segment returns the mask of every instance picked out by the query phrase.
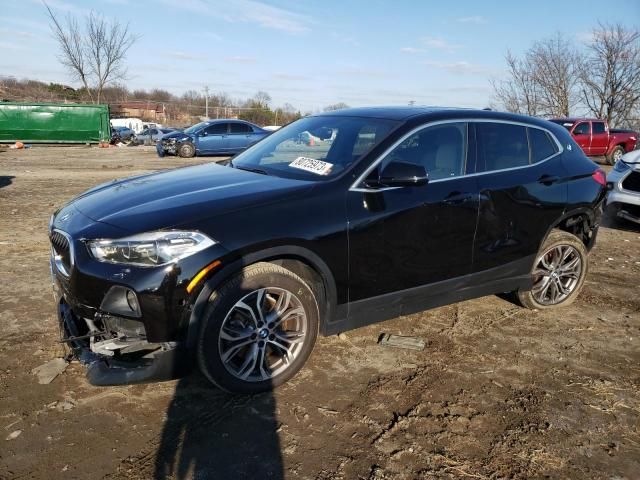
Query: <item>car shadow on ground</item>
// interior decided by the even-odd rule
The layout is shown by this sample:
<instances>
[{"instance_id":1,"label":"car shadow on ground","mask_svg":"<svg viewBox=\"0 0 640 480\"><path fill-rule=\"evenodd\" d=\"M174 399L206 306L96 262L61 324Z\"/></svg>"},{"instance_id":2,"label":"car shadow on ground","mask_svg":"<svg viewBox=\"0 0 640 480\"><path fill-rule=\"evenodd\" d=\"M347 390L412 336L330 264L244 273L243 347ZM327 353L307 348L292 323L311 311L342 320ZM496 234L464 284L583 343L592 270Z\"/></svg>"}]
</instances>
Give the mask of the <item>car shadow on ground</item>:
<instances>
[{"instance_id":1,"label":"car shadow on ground","mask_svg":"<svg viewBox=\"0 0 640 480\"><path fill-rule=\"evenodd\" d=\"M0 176L0 188L2 188L8 186L12 184L12 180L16 177L12 176L6 176L2 175L4 176Z\"/></svg>"},{"instance_id":2,"label":"car shadow on ground","mask_svg":"<svg viewBox=\"0 0 640 480\"><path fill-rule=\"evenodd\" d=\"M279 425L276 416L276 404L271 392L255 395L231 395L215 388L199 373L195 373L179 381L173 398L166 412L166 418L155 459L154 478L158 480L171 479L282 479L284 474L278 434Z\"/></svg>"}]
</instances>

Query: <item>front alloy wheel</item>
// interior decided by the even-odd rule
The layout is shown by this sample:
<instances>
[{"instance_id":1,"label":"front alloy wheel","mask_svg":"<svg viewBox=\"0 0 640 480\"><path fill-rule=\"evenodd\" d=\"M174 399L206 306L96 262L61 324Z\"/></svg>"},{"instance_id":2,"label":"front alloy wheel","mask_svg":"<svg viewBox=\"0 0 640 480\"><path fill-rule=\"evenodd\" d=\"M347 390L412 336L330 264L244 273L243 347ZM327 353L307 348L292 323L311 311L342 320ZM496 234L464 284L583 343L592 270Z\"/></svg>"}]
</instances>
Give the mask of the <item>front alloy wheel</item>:
<instances>
[{"instance_id":1,"label":"front alloy wheel","mask_svg":"<svg viewBox=\"0 0 640 480\"><path fill-rule=\"evenodd\" d=\"M237 393L254 393L269 390L285 382L301 369L313 349L318 331L318 306L315 296L305 281L289 270L271 263L258 263L245 268L210 295L208 307L203 317L197 349L199 368L211 382L225 390Z\"/></svg>"},{"instance_id":2,"label":"front alloy wheel","mask_svg":"<svg viewBox=\"0 0 640 480\"><path fill-rule=\"evenodd\" d=\"M269 380L283 372L296 358L301 353L308 327L307 317L301 302L292 292L275 286L256 290L246 295L233 306L222 323L218 349L220 357L226 369L238 379L253 382Z\"/></svg>"}]
</instances>

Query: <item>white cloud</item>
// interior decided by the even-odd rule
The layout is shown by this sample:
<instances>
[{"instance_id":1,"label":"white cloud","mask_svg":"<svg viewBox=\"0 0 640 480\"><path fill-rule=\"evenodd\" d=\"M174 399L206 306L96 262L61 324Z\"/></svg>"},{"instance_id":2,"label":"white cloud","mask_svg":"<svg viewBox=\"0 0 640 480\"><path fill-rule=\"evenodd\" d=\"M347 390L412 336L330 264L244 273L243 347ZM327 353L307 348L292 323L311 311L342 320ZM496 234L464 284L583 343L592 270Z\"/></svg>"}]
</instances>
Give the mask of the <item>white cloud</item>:
<instances>
[{"instance_id":1,"label":"white cloud","mask_svg":"<svg viewBox=\"0 0 640 480\"><path fill-rule=\"evenodd\" d=\"M229 56L224 58L225 63L226 62L232 63L249 64L253 64L257 63L257 59L253 57L239 56Z\"/></svg>"},{"instance_id":2,"label":"white cloud","mask_svg":"<svg viewBox=\"0 0 640 480\"><path fill-rule=\"evenodd\" d=\"M480 65L473 64L467 61L445 62L428 61L423 64L432 68L446 71L453 74L486 74L490 71L487 68Z\"/></svg>"},{"instance_id":3,"label":"white cloud","mask_svg":"<svg viewBox=\"0 0 640 480\"><path fill-rule=\"evenodd\" d=\"M266 4L256 0L234 0L228 1L223 5L203 0L180 0L180 9L223 19L230 23L253 23L265 28L282 31L293 34L303 33L309 30L309 26L312 22L310 17L281 8ZM175 2L171 0L160 0L165 4L175 8Z\"/></svg>"},{"instance_id":4,"label":"white cloud","mask_svg":"<svg viewBox=\"0 0 640 480\"><path fill-rule=\"evenodd\" d=\"M400 52L410 54L415 54L422 53L426 50L423 49L411 47L404 47L400 49Z\"/></svg>"},{"instance_id":5,"label":"white cloud","mask_svg":"<svg viewBox=\"0 0 640 480\"><path fill-rule=\"evenodd\" d=\"M457 22L471 24L483 24L487 23L487 19L485 17L478 15L474 16L470 16L462 17L456 19Z\"/></svg>"},{"instance_id":6,"label":"white cloud","mask_svg":"<svg viewBox=\"0 0 640 480\"><path fill-rule=\"evenodd\" d=\"M446 51L451 52L462 47L460 45L452 44L442 38L438 37L422 37L421 42L427 47L433 49Z\"/></svg>"},{"instance_id":7,"label":"white cloud","mask_svg":"<svg viewBox=\"0 0 640 480\"><path fill-rule=\"evenodd\" d=\"M171 51L166 53L165 54L165 55L171 58L179 60L197 60L202 58L201 56L195 55L188 53L180 51Z\"/></svg>"}]
</instances>

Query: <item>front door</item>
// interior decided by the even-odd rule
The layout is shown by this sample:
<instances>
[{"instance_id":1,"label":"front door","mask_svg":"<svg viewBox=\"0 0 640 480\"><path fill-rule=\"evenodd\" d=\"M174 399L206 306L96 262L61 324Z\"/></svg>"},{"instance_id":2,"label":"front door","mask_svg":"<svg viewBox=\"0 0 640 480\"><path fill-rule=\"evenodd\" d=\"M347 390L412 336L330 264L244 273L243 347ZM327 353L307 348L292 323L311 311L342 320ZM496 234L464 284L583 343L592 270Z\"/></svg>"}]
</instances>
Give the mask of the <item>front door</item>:
<instances>
[{"instance_id":1,"label":"front door","mask_svg":"<svg viewBox=\"0 0 640 480\"><path fill-rule=\"evenodd\" d=\"M589 122L579 122L573 129L572 134L577 144L579 145L586 155L591 155L591 130Z\"/></svg>"},{"instance_id":2,"label":"front door","mask_svg":"<svg viewBox=\"0 0 640 480\"><path fill-rule=\"evenodd\" d=\"M460 122L428 126L412 134L395 147L370 174L375 176L391 162L406 162L424 165L430 179L426 185L396 188L368 188L365 183L352 187L347 196L347 210L349 229L349 289L350 315L358 302L375 297L463 276L471 273L473 243L478 209L478 194L475 177L466 175L468 162L467 123ZM389 314L401 314L399 309Z\"/></svg>"},{"instance_id":3,"label":"front door","mask_svg":"<svg viewBox=\"0 0 640 480\"><path fill-rule=\"evenodd\" d=\"M221 123L216 123L212 124L200 131L197 137L197 149L199 154L207 154L222 153L226 151L228 147L228 123L225 122Z\"/></svg>"}]
</instances>

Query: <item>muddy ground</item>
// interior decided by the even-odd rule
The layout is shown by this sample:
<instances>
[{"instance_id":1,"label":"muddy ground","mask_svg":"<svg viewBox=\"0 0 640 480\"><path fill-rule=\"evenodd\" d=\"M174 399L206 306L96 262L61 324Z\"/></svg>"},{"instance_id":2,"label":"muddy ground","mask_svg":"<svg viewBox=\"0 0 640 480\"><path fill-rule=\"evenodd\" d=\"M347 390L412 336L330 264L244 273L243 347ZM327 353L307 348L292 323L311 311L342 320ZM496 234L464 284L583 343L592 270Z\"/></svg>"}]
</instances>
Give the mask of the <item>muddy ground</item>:
<instances>
[{"instance_id":1,"label":"muddy ground","mask_svg":"<svg viewBox=\"0 0 640 480\"><path fill-rule=\"evenodd\" d=\"M82 368L74 362L50 384L41 385L30 370L61 354L48 271L47 223L52 210L88 187L116 178L200 161L157 158L151 148L40 148L21 151L0 151L0 479L10 479L288 478L330 479L437 478L640 478L640 230L629 225L601 229L584 292L573 306L553 312L530 312L498 297L487 297L397 319L346 333L346 337L321 338L306 368L294 379L273 394L236 398L210 387L198 373L180 381L124 387L98 388L87 385ZM380 332L420 336L428 342L423 352L377 346Z\"/></svg>"}]
</instances>

